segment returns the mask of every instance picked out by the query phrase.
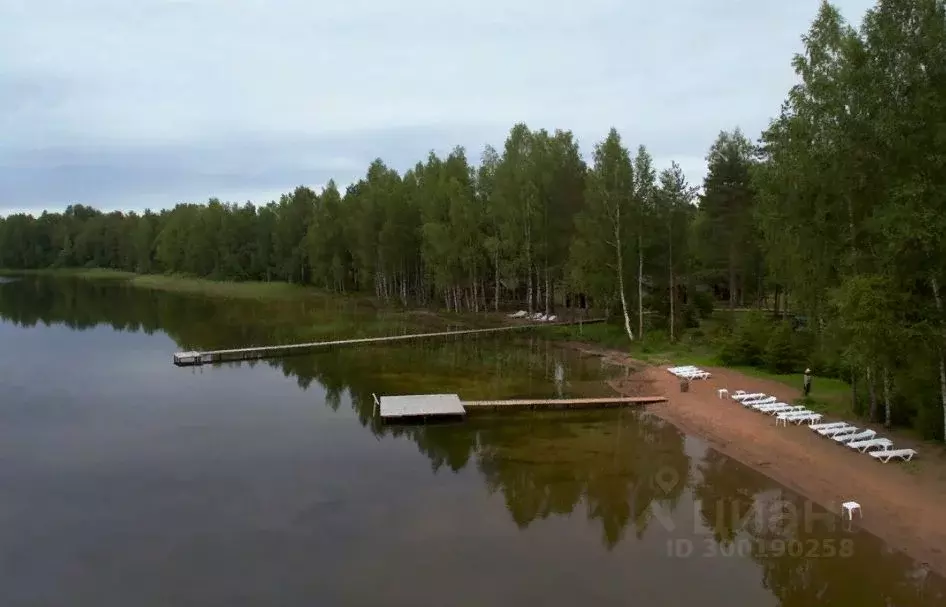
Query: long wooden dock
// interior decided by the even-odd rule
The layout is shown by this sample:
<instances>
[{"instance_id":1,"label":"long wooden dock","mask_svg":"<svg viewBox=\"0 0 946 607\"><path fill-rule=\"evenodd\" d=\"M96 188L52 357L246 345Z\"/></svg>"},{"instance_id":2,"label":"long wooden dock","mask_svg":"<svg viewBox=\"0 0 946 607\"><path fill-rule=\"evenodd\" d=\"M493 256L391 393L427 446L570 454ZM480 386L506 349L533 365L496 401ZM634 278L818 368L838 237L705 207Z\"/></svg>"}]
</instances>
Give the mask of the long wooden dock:
<instances>
[{"instance_id":1,"label":"long wooden dock","mask_svg":"<svg viewBox=\"0 0 946 607\"><path fill-rule=\"evenodd\" d=\"M667 401L666 397L656 396L632 397L577 398L547 399L524 399L500 400L461 401L466 412L470 413L475 410L540 409L602 408L617 407L658 403Z\"/></svg>"},{"instance_id":2,"label":"long wooden dock","mask_svg":"<svg viewBox=\"0 0 946 607\"><path fill-rule=\"evenodd\" d=\"M376 411L384 421L398 421L440 419L462 419L467 415L475 412L524 409L543 409L606 408L658 403L668 400L660 396L626 397L620 396L596 398L529 399L461 401L457 394L419 394L415 395L378 396L373 394Z\"/></svg>"},{"instance_id":3,"label":"long wooden dock","mask_svg":"<svg viewBox=\"0 0 946 607\"><path fill-rule=\"evenodd\" d=\"M263 346L205 351L195 351L179 352L173 355L173 363L178 366L194 366L213 363L260 359L304 354L321 349L351 345L386 343L418 339L495 333L549 327L600 323L605 321L604 317L577 321L555 322L545 322L538 324L521 324L497 327L387 336L349 339L269 346Z\"/></svg>"}]
</instances>

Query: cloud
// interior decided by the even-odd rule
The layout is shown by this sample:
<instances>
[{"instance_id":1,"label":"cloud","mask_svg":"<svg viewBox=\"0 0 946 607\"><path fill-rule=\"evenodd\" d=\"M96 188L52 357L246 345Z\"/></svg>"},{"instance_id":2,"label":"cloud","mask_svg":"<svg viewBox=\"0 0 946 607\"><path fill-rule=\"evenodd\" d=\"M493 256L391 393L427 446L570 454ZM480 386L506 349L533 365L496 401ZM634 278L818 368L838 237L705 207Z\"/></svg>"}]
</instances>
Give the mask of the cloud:
<instances>
[{"instance_id":1,"label":"cloud","mask_svg":"<svg viewBox=\"0 0 946 607\"><path fill-rule=\"evenodd\" d=\"M71 145L17 151L0 164L0 183L5 191L21 192L16 209L44 208L54 201L77 202L108 208L142 208L137 199L148 199L148 205L164 206L184 201L202 201L212 196L239 201L250 199L263 203L300 184L321 185L334 178L342 185L357 180L373 159L410 159L410 163L391 164L403 172L433 148L445 154L458 139L473 139L475 131L464 133L458 129L408 128L337 133L306 137L243 135L196 142L174 142L142 146L124 143L77 146ZM124 199L131 192L135 200Z\"/></svg>"},{"instance_id":2,"label":"cloud","mask_svg":"<svg viewBox=\"0 0 946 607\"><path fill-rule=\"evenodd\" d=\"M344 182L360 174L372 158L380 156L398 169L410 166L432 149L447 151L455 144L467 146L475 159L486 142L500 148L507 129L518 120L535 127L573 129L587 154L613 124L631 147L644 142L664 165L676 158L695 182L702 178L704 153L720 129L740 126L753 137L766 125L795 79L789 62L818 7L817 0L788 2L669 0L660 4L621 0L549 0L452 3L432 0L316 2L297 0L5 0L0 15L0 209L61 207L71 202L135 209L166 194L166 204L231 192L237 201L335 177ZM846 15L857 20L870 3L853 0L840 3Z\"/></svg>"}]
</instances>

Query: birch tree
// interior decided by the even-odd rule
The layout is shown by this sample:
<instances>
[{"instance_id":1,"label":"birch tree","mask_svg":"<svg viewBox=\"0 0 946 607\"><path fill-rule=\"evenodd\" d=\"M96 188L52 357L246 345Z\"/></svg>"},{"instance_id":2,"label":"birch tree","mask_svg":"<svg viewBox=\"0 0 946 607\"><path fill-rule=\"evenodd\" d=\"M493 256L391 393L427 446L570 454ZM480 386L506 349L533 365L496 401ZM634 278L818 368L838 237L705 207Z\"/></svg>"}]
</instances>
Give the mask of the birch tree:
<instances>
[{"instance_id":1,"label":"birch tree","mask_svg":"<svg viewBox=\"0 0 946 607\"><path fill-rule=\"evenodd\" d=\"M578 215L576 222L577 236L573 251L573 263L577 270L578 279L589 285L599 297L616 291L620 302L625 331L630 340L635 340L625 288L625 250L631 225L634 193L633 165L627 149L623 146L617 130L612 128L605 140L595 146L593 157L593 165L588 174L585 206ZM617 283L612 288L605 287L596 269L602 267L612 268L608 282Z\"/></svg>"}]
</instances>

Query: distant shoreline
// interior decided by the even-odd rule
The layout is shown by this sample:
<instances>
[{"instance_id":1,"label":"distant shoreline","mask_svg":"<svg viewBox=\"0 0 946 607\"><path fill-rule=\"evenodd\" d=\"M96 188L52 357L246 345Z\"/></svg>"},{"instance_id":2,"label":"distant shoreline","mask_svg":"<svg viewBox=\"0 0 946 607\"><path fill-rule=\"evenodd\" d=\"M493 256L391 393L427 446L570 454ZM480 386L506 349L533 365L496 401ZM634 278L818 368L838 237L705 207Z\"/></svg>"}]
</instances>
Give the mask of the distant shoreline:
<instances>
[{"instance_id":1,"label":"distant shoreline","mask_svg":"<svg viewBox=\"0 0 946 607\"><path fill-rule=\"evenodd\" d=\"M0 269L0 276L44 276L53 277L124 281L133 286L140 288L215 297L249 299L287 299L308 297L359 298L355 296L328 294L315 287L296 285L279 281L266 282L254 281L237 282L233 281L220 281L179 275L143 274L118 270L97 268L63 268L57 269L16 270Z\"/></svg>"}]
</instances>

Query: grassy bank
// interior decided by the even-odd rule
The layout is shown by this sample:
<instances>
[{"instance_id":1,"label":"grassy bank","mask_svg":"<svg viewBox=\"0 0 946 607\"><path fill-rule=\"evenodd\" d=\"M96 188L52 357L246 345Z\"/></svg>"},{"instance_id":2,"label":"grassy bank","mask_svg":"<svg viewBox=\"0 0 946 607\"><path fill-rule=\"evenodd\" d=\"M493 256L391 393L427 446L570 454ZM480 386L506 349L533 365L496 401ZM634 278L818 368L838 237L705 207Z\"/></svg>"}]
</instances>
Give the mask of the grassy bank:
<instances>
[{"instance_id":1,"label":"grassy bank","mask_svg":"<svg viewBox=\"0 0 946 607\"><path fill-rule=\"evenodd\" d=\"M237 319L234 323L261 327L265 342L283 342L314 341L322 339L342 339L501 326L507 321L504 313L452 313L440 310L402 308L396 301L387 306L364 294L339 295L308 286L300 286L278 281L269 282L249 281L245 282L219 281L179 275L146 275L107 269L89 268L85 269L0 270L0 276L21 277L43 277L120 283L137 289L157 291L211 300L231 300L233 305L220 307L219 314ZM222 348L241 344L217 344Z\"/></svg>"},{"instance_id":2,"label":"grassy bank","mask_svg":"<svg viewBox=\"0 0 946 607\"><path fill-rule=\"evenodd\" d=\"M171 292L220 298L259 300L281 300L318 297L323 298L332 297L339 298L343 296L329 295L315 288L289 284L281 281L265 282L245 282L219 281L176 275L140 274L116 270L99 268L77 269L64 269L22 270L0 270L0 275L19 276L40 276L87 279L94 280L122 280L135 287Z\"/></svg>"},{"instance_id":3,"label":"grassy bank","mask_svg":"<svg viewBox=\"0 0 946 607\"><path fill-rule=\"evenodd\" d=\"M102 280L127 280L139 276L135 273L109 269L93 268L84 269L76 268L50 269L24 270L18 270L4 269L0 268L0 275L11 276L39 276L79 278Z\"/></svg>"},{"instance_id":4,"label":"grassy bank","mask_svg":"<svg viewBox=\"0 0 946 607\"><path fill-rule=\"evenodd\" d=\"M327 297L324 293L316 289L282 282L240 282L218 281L175 275L133 275L128 282L133 286L148 289L221 298L266 300L271 299L291 299L313 297Z\"/></svg>"}]
</instances>

